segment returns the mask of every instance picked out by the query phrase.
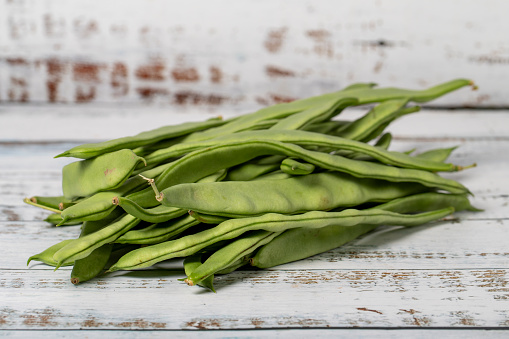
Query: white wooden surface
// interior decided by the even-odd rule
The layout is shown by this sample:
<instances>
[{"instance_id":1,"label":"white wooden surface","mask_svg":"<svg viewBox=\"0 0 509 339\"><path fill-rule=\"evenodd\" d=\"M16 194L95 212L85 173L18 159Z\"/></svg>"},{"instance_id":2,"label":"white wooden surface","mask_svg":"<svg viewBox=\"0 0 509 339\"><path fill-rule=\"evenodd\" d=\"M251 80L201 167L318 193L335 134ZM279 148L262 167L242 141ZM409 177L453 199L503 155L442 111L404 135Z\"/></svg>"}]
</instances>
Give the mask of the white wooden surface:
<instances>
[{"instance_id":1,"label":"white wooden surface","mask_svg":"<svg viewBox=\"0 0 509 339\"><path fill-rule=\"evenodd\" d=\"M481 87L479 92L464 92L460 97L439 99L434 105L460 105L494 107L508 107L507 82L509 75L508 2L503 0L440 0L418 1L392 0L337 1L333 0L218 0L214 1L118 0L111 1L89 0L2 0L0 4L0 102L61 103L139 103L169 106L176 110L193 111L197 108L220 113L234 109L242 110L334 90L352 82L364 81L377 82L382 85L421 88L459 77L473 78Z\"/></svg>"},{"instance_id":2,"label":"white wooden surface","mask_svg":"<svg viewBox=\"0 0 509 339\"><path fill-rule=\"evenodd\" d=\"M23 204L21 199L26 196L60 194L60 169L69 159L52 159L52 156L77 143L134 133L168 120L204 119L212 114L196 111L194 115L171 114L159 108L145 108L141 118L135 109L102 106L41 108L5 105L0 107L0 246L2 253L0 264L0 335L15 337L36 336L138 337L187 336L228 337L291 337L330 336L364 337L383 336L397 338L443 336L454 338L504 338L509 334L509 234L509 112L505 110L428 110L403 118L391 127L395 137L393 150L406 150L416 147L421 151L436 147L461 146L452 154L452 161L461 164L478 163L478 168L448 175L459 180L474 192L473 203L486 211L478 213L458 213L455 219L411 229L383 228L345 246L308 259L267 270L244 270L217 278L217 294L190 287L176 279L184 277L179 259L142 272L117 272L74 287L69 280L69 267L55 271L41 264L25 265L29 256L60 240L77 236L77 227L54 228L41 221L47 213ZM357 116L359 111L345 111L345 118Z\"/></svg>"}]
</instances>

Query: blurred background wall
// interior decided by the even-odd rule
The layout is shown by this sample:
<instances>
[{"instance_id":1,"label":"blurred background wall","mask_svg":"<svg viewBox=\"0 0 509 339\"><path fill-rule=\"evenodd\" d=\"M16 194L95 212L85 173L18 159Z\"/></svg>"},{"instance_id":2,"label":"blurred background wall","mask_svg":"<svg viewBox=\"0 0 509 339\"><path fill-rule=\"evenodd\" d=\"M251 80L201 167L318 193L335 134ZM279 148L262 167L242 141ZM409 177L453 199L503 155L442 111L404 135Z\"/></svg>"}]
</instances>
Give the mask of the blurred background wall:
<instances>
[{"instance_id":1,"label":"blurred background wall","mask_svg":"<svg viewBox=\"0 0 509 339\"><path fill-rule=\"evenodd\" d=\"M149 104L185 111L198 109L212 112L247 111L263 106L336 90L355 82L375 82L382 86L399 86L419 89L458 77L472 78L479 86L478 92L466 91L432 102L437 107L509 107L509 2L492 0L477 1L457 0L406 1L400 0L291 0L190 0L186 1L136 0L93 1L87 0L1 0L0 5L0 103L111 105L143 106Z\"/></svg>"}]
</instances>

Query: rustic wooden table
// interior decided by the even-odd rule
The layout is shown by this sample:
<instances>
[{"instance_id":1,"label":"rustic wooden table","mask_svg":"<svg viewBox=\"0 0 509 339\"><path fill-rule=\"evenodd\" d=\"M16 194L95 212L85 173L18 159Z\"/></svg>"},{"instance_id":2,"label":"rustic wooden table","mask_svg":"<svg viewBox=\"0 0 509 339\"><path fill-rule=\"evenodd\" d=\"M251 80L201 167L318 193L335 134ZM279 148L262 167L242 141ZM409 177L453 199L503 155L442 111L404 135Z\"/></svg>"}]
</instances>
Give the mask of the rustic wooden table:
<instances>
[{"instance_id":1,"label":"rustic wooden table","mask_svg":"<svg viewBox=\"0 0 509 339\"><path fill-rule=\"evenodd\" d=\"M60 193L61 167L71 160L51 158L74 144L132 134L164 124L211 117L205 113L169 115L165 108L128 108L2 105L0 110L0 246L3 255L0 264L0 336L72 337L83 335L90 337L188 337L205 335L209 337L307 337L315 335L342 335L352 337L368 337L382 335L399 338L412 336L487 337L507 337L509 325L509 178L509 112L502 110L429 110L401 119L390 128L396 138L391 149L402 150L416 148L421 151L435 147L460 146L452 155L452 161L459 164L477 162L478 168L446 175L464 183L475 194L471 201L485 211L458 213L450 220L414 228L384 227L345 246L308 259L267 270L243 270L216 278L217 294L187 285L177 279L184 277L179 260L159 265L150 270L109 274L77 286L69 282L69 267L54 272L51 267L36 263L25 266L28 257L63 239L77 237L78 227L55 228L41 221L49 213L21 203L23 198L33 195L56 195Z\"/></svg>"}]
</instances>

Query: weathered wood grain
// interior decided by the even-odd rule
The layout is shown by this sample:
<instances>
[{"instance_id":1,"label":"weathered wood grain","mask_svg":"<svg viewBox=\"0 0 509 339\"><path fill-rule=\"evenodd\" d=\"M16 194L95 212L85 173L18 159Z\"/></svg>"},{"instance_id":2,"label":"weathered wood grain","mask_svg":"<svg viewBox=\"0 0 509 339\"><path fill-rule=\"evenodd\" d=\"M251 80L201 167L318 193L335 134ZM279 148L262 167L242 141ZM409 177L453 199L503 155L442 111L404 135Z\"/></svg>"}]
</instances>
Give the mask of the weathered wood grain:
<instances>
[{"instance_id":1,"label":"weathered wood grain","mask_svg":"<svg viewBox=\"0 0 509 339\"><path fill-rule=\"evenodd\" d=\"M505 37L499 33L509 30L505 14L508 9L506 2L494 0L482 1L438 0L410 3L398 0L342 1L242 1L223 0L211 2L200 0L180 2L128 0L103 2L95 1L74 1L72 6L61 0L40 1L13 0L0 3L0 102L91 103L151 103L189 110L198 107L217 112L229 107L249 109L255 106L281 102L337 89L353 82L374 81L384 85L420 88L458 77L471 77L479 83L481 90L474 93L461 93L439 101L437 105L503 106L509 105L504 85L508 75L509 56Z\"/></svg>"},{"instance_id":2,"label":"weathered wood grain","mask_svg":"<svg viewBox=\"0 0 509 339\"><path fill-rule=\"evenodd\" d=\"M252 338L256 337L285 338L303 338L329 336L345 338L363 338L383 337L399 339L402 338L427 338L435 336L444 337L455 339L476 338L481 337L489 339L494 338L505 338L507 335L507 331L498 329L471 329L467 330L433 329L424 329L420 328L383 330L377 329L353 329L337 328L317 329L313 328L293 329L276 329L272 330L266 329L262 331L256 330L220 330L216 329L211 331L201 330L188 330L184 331L164 330L159 329L155 330L147 330L125 331L80 329L79 334L91 339L108 337L113 339L120 338L166 338L170 336L173 338L203 338L203 336L214 339L217 338ZM53 338L57 336L60 338L76 338L76 331L48 330L15 330L11 331L5 330L1 334L10 338L25 338L28 336L36 336L39 338Z\"/></svg>"},{"instance_id":3,"label":"weathered wood grain","mask_svg":"<svg viewBox=\"0 0 509 339\"><path fill-rule=\"evenodd\" d=\"M61 167L74 159L52 159L55 154L84 141L97 141L146 130L145 120L153 127L161 125L161 121L203 119L211 114L197 111L190 115L155 107L145 110L142 117L136 106L129 108L102 108L98 106L42 108L4 106L0 106L0 245L3 254L0 263L0 335L14 337L30 335L43 337L80 335L118 337L172 336L243 337L307 337L311 335L417 337L441 336L503 338L509 325L509 253L506 242L509 235L509 183L507 177L509 142L509 119L506 111L428 110L402 119L390 127L395 137L391 149L404 150L416 148L420 151L438 147L460 146L451 156L451 162L462 164L477 162L479 167L463 172L444 174L460 181L472 190L474 204L486 211L458 213L455 219L414 228L384 227L337 249L300 261L265 270L244 269L216 279L217 295L177 281L184 276L180 259L159 264L145 271L115 272L75 287L69 282L70 267L64 267L55 272L49 266L33 263L26 267L26 258L61 240L79 236L79 227L54 228L40 220L48 213L22 203L22 198L33 195L58 195L61 191ZM20 126L29 131L26 138L13 132L11 126ZM351 111L347 115L358 116L360 111ZM112 127L118 120L118 129Z\"/></svg>"},{"instance_id":4,"label":"weathered wood grain","mask_svg":"<svg viewBox=\"0 0 509 339\"><path fill-rule=\"evenodd\" d=\"M474 220L462 219L457 221L436 223L413 228L383 227L341 247L316 256L270 269L272 270L343 269L411 269L417 267L421 269L439 269L506 268L509 257L509 251L505 241L496 239L507 239L509 235L509 220ZM27 258L65 239L77 238L79 234L79 226L57 227L34 221L35 222L0 222L0 246L4 253L0 269L25 269ZM47 266L31 263L30 269L53 269ZM173 262L157 264L154 268L174 267ZM454 242L453 248L450 242Z\"/></svg>"},{"instance_id":5,"label":"weathered wood grain","mask_svg":"<svg viewBox=\"0 0 509 339\"><path fill-rule=\"evenodd\" d=\"M0 311L3 329L92 329L232 329L325 327L444 327L507 326L509 319L507 307L508 289L508 269L440 270L350 270L324 270L264 271L246 271L233 273L219 279L216 284L219 293L205 293L197 287L190 287L175 279L183 276L180 271L147 271L116 274L114 279L104 278L78 286L69 285L66 271L38 271L14 270L2 271L0 279L0 295L3 301ZM20 297L30 302L20 304ZM140 305L150 305L141 312Z\"/></svg>"}]
</instances>

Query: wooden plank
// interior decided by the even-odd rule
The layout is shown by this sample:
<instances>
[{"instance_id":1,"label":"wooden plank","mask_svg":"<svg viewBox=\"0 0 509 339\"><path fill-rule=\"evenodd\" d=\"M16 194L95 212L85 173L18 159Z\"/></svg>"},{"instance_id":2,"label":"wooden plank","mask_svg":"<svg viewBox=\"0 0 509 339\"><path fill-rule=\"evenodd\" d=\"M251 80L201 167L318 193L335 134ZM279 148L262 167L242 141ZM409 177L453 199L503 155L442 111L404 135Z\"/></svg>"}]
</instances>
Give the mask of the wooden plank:
<instances>
[{"instance_id":1,"label":"wooden plank","mask_svg":"<svg viewBox=\"0 0 509 339\"><path fill-rule=\"evenodd\" d=\"M190 287L178 280L183 273L169 270L117 273L114 279L104 278L75 287L68 283L67 270L52 271L1 270L0 285L2 329L224 329L361 327L503 327L509 324L509 312L507 308L508 289L508 269L439 270L350 270L336 269L332 270L253 271L235 272L219 279L216 284L218 293L206 293L198 287Z\"/></svg>"},{"instance_id":2,"label":"wooden plank","mask_svg":"<svg viewBox=\"0 0 509 339\"><path fill-rule=\"evenodd\" d=\"M436 269L506 268L509 261L509 253L506 243L499 239L507 239L509 232L508 220L471 220L463 219L459 221L434 223L413 228L383 227L339 248L306 259L269 269L273 270L340 269L410 269L414 268L429 269ZM65 239L77 238L79 234L79 226L53 227L42 222L0 222L0 245L4 253L4 261L0 264L0 269L26 269L26 260L31 256ZM154 268L174 267L173 262L157 264ZM52 268L31 263L30 268L47 269ZM452 238L455 244L451 247Z\"/></svg>"},{"instance_id":3,"label":"wooden plank","mask_svg":"<svg viewBox=\"0 0 509 339\"><path fill-rule=\"evenodd\" d=\"M482 337L487 339L498 338L506 338L507 334L507 330L497 329L464 329L460 330L442 329L393 329L389 330L385 329L337 329L333 328L323 329L313 329L305 328L301 329L251 330L189 330L183 331L161 330L140 330L132 331L110 330L94 330L80 329L79 334L87 338L91 339L108 337L114 339L118 338L122 339L127 338L166 338L170 336L173 338L201 338L205 336L212 339L219 338L256 338L260 337L281 338L304 338L329 336L345 338L360 338L360 339L377 337L380 338L428 338L433 336L444 337L454 339L471 339ZM17 330L15 331L2 331L3 335L10 338L25 338L29 336L35 336L38 338L53 338L57 336L60 338L75 338L77 333L73 331L45 330Z\"/></svg>"},{"instance_id":4,"label":"wooden plank","mask_svg":"<svg viewBox=\"0 0 509 339\"><path fill-rule=\"evenodd\" d=\"M87 103L152 103L192 110L196 107L218 112L228 107L246 109L256 105L279 102L338 89L353 82L374 81L384 85L421 88L453 78L470 76L480 84L481 90L475 93L466 92L438 101L438 105L508 106L509 102L504 89L508 60L506 42L499 32L509 31L509 25L504 14L508 11L505 2L496 0L464 2L456 0L439 0L409 4L397 0L343 1L328 0L317 2L307 0L291 1L243 1L222 0L212 3L201 0L188 1L177 4L160 0L147 2L138 0L101 2L97 1L77 1L71 6L63 0L35 1L13 0L0 4L0 101L16 102ZM461 8L461 15L450 16Z\"/></svg>"}]
</instances>

